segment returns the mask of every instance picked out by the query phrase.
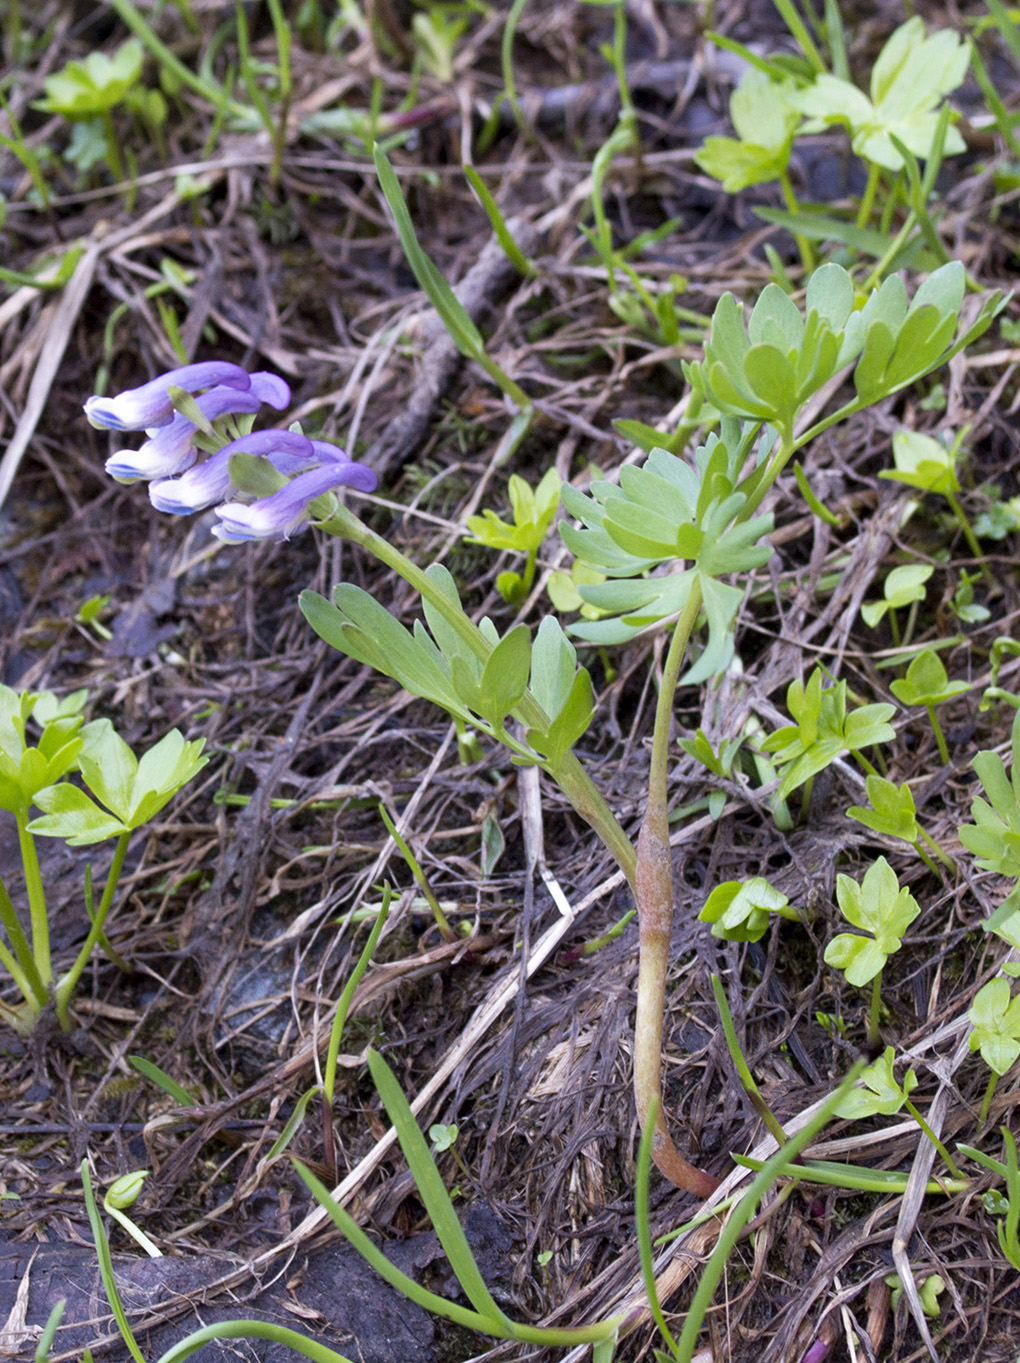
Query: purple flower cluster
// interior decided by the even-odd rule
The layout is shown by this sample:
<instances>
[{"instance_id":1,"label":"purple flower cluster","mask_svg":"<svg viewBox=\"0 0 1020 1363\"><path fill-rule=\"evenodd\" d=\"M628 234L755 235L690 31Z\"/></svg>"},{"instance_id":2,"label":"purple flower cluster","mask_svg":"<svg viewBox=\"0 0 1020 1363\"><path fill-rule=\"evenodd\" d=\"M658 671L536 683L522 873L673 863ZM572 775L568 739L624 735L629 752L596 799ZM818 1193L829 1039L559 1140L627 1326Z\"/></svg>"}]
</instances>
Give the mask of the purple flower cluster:
<instances>
[{"instance_id":1,"label":"purple flower cluster","mask_svg":"<svg viewBox=\"0 0 1020 1363\"><path fill-rule=\"evenodd\" d=\"M119 482L149 481L150 500L160 511L185 515L213 506L220 521L212 533L232 544L258 538L284 538L307 517L309 504L324 493L347 487L366 494L375 490L378 480L371 469L352 460L343 450L327 442L310 439L296 431L274 429L251 432L230 440L219 430L223 444L200 463L200 455L209 445L200 427L174 408L174 393L190 393L207 424L226 417L254 415L263 403L280 412L290 403L290 390L285 380L270 372L251 373L232 363L213 361L184 366L112 398L90 396L83 407L92 426L120 431L144 430L148 438L138 450L120 449L106 461L106 471ZM248 504L230 499L237 493L230 476L230 456L243 453L262 457L290 481L278 491Z\"/></svg>"}]
</instances>

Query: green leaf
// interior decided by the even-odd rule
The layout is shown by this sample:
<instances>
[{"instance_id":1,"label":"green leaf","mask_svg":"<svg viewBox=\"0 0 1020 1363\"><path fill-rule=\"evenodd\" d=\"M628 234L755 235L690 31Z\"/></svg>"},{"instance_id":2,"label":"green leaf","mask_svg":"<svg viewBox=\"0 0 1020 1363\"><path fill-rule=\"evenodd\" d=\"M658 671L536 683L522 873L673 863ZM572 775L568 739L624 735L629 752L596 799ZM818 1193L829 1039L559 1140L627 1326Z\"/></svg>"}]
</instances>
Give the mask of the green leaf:
<instances>
[{"instance_id":1,"label":"green leaf","mask_svg":"<svg viewBox=\"0 0 1020 1363\"><path fill-rule=\"evenodd\" d=\"M949 682L946 670L937 654L930 648L924 650L911 661L905 678L894 680L890 685L890 690L902 704L910 706L931 706L940 704L970 689L966 682Z\"/></svg>"},{"instance_id":2,"label":"green leaf","mask_svg":"<svg viewBox=\"0 0 1020 1363\"><path fill-rule=\"evenodd\" d=\"M849 983L859 987L867 983L883 968L888 957L900 949L903 934L920 912L920 907L908 890L900 888L896 875L884 857L879 857L869 869L860 884L842 873L837 877L837 898L841 911L850 923L871 934L872 938L840 934L829 943L824 954L825 962L843 970Z\"/></svg>"},{"instance_id":3,"label":"green leaf","mask_svg":"<svg viewBox=\"0 0 1020 1363\"><path fill-rule=\"evenodd\" d=\"M1020 1056L1020 998L1012 999L1008 980L997 976L978 991L968 1015L973 1028L968 1043L971 1050L980 1050L983 1059L997 1075L1002 1076L1008 1071Z\"/></svg>"},{"instance_id":4,"label":"green leaf","mask_svg":"<svg viewBox=\"0 0 1020 1363\"><path fill-rule=\"evenodd\" d=\"M47 98L36 102L35 107L73 119L86 118L106 112L122 101L141 75L144 56L142 44L136 39L130 39L119 47L111 57L99 51L92 52L81 62L73 61L43 82Z\"/></svg>"},{"instance_id":5,"label":"green leaf","mask_svg":"<svg viewBox=\"0 0 1020 1363\"><path fill-rule=\"evenodd\" d=\"M923 491L931 491L945 494L959 492L960 486L955 470L955 457L951 440L949 446L924 434L906 429L900 429L893 436L894 469L880 472L879 477L900 482Z\"/></svg>"},{"instance_id":6,"label":"green leaf","mask_svg":"<svg viewBox=\"0 0 1020 1363\"><path fill-rule=\"evenodd\" d=\"M919 836L914 798L908 785L904 784L900 786L877 775L869 775L865 782L871 809L859 806L851 806L847 811L848 816L876 832L901 839L913 845Z\"/></svg>"},{"instance_id":7,"label":"green leaf","mask_svg":"<svg viewBox=\"0 0 1020 1363\"><path fill-rule=\"evenodd\" d=\"M835 1115L844 1119L857 1120L878 1114L891 1115L899 1111L919 1081L913 1069L909 1069L901 1086L894 1078L895 1052L893 1046L888 1046L881 1057L864 1069L856 1086L847 1095L835 1109Z\"/></svg>"},{"instance_id":8,"label":"green leaf","mask_svg":"<svg viewBox=\"0 0 1020 1363\"><path fill-rule=\"evenodd\" d=\"M129 831L124 821L102 809L83 791L66 783L39 790L34 801L44 812L43 816L33 819L28 825L28 831L34 835L64 838L72 847L90 845Z\"/></svg>"},{"instance_id":9,"label":"green leaf","mask_svg":"<svg viewBox=\"0 0 1020 1363\"><path fill-rule=\"evenodd\" d=\"M712 936L731 941L758 941L764 935L770 920L768 915L775 913L797 920L796 912L788 909L789 901L787 896L773 887L764 877L752 877L745 881L731 881L722 883L713 890L699 914L699 920L712 924Z\"/></svg>"},{"instance_id":10,"label":"green leaf","mask_svg":"<svg viewBox=\"0 0 1020 1363\"><path fill-rule=\"evenodd\" d=\"M522 624L514 627L497 645L484 666L479 687L485 708L480 712L501 728L503 720L518 704L527 688L531 662L531 642L528 627Z\"/></svg>"}]
</instances>

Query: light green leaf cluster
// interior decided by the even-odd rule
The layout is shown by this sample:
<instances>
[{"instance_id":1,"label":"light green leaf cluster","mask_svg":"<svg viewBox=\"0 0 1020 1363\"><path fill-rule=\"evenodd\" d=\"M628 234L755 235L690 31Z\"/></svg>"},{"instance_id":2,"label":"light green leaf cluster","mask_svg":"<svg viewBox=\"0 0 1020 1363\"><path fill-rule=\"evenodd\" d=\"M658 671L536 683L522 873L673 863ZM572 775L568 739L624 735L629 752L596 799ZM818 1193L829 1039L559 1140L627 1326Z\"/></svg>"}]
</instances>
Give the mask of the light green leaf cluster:
<instances>
[{"instance_id":1,"label":"light green leaf cluster","mask_svg":"<svg viewBox=\"0 0 1020 1363\"><path fill-rule=\"evenodd\" d=\"M788 897L776 889L763 877L756 876L744 881L730 881L722 883L713 890L699 914L700 921L712 923L712 936L729 941L758 941L766 932L772 913L799 922L799 916L789 905Z\"/></svg>"},{"instance_id":2,"label":"light green leaf cluster","mask_svg":"<svg viewBox=\"0 0 1020 1363\"><path fill-rule=\"evenodd\" d=\"M924 1315L932 1319L939 1318L941 1311L938 1298L945 1290L945 1282L939 1274L927 1275L918 1285L918 1295ZM903 1289L899 1274L886 1274L883 1280L892 1290L890 1296L890 1306L894 1314L903 1294Z\"/></svg>"},{"instance_id":3,"label":"light green leaf cluster","mask_svg":"<svg viewBox=\"0 0 1020 1363\"><path fill-rule=\"evenodd\" d=\"M861 884L844 874L839 875L837 881L837 901L844 916L850 923L872 935L838 934L827 946L824 955L825 962L843 971L849 983L859 987L868 983L882 970L889 956L900 950L902 935L920 912L920 907L908 890L900 888L896 874L884 857L879 857L867 871Z\"/></svg>"},{"instance_id":4,"label":"light green leaf cluster","mask_svg":"<svg viewBox=\"0 0 1020 1363\"><path fill-rule=\"evenodd\" d=\"M973 1051L979 1050L987 1065L1000 1077L1008 1071L1020 1056L1020 996L1012 999L1009 983L1005 978L997 977L978 990L968 1014L973 1029L969 1037L969 1048Z\"/></svg>"},{"instance_id":5,"label":"light green leaf cluster","mask_svg":"<svg viewBox=\"0 0 1020 1363\"><path fill-rule=\"evenodd\" d=\"M875 703L847 712L847 688L845 680L823 689L823 673L816 668L806 686L798 678L787 690L787 708L797 723L782 728L766 738L760 745L764 751L773 754L776 765L790 765L778 789L779 798L784 799L846 751L858 752L867 747L890 741L896 733L888 722L896 708L888 703Z\"/></svg>"},{"instance_id":6,"label":"light green leaf cluster","mask_svg":"<svg viewBox=\"0 0 1020 1363\"><path fill-rule=\"evenodd\" d=\"M497 587L504 599L511 602L523 599L530 587L534 569L535 557L554 519L560 498L560 480L555 468L549 468L534 490L524 478L516 474L510 477L508 490L513 516L513 524L503 520L492 510L486 509L479 515L469 516L466 522L471 541L494 549L520 552L528 555L528 568L524 576L510 572L499 574Z\"/></svg>"},{"instance_id":7,"label":"light green leaf cluster","mask_svg":"<svg viewBox=\"0 0 1020 1363\"><path fill-rule=\"evenodd\" d=\"M722 742L717 754L706 734L699 727L694 739L680 739L679 744L682 749L706 767L715 775L721 778L729 778L733 760L743 741L739 736Z\"/></svg>"},{"instance_id":8,"label":"light green leaf cluster","mask_svg":"<svg viewBox=\"0 0 1020 1363\"><path fill-rule=\"evenodd\" d=\"M918 1084L917 1076L913 1068L908 1071L901 1086L894 1078L895 1051L892 1046L888 1046L881 1057L864 1069L856 1086L846 1096L835 1109L836 1115L842 1118L856 1120L879 1114L892 1115L900 1110Z\"/></svg>"},{"instance_id":9,"label":"light green leaf cluster","mask_svg":"<svg viewBox=\"0 0 1020 1363\"><path fill-rule=\"evenodd\" d=\"M82 731L82 745L77 761L83 780L95 799L69 783L54 784L37 792L35 802L45 813L27 826L32 834L65 838L71 846L88 845L132 831L152 819L186 783L209 762L202 754L204 739L188 742L174 729L138 759L107 718L91 722Z\"/></svg>"},{"instance_id":10,"label":"light green leaf cluster","mask_svg":"<svg viewBox=\"0 0 1020 1363\"><path fill-rule=\"evenodd\" d=\"M736 421L724 421L719 434L713 433L695 453L693 465L661 449L653 449L642 468L622 467L619 486L602 480L592 483L589 496L565 485L561 492L566 509L582 523L581 528L563 523L560 535L580 561L611 579L632 579L578 587L584 600L618 618L572 625L571 634L601 644L626 642L644 628L682 611L696 582L700 585L709 634L705 652L683 680L701 681L723 669L732 655L731 623L743 596L742 590L718 581L721 574L747 571L768 562L772 546L756 542L773 529L771 514L739 520L748 493L736 490L737 480L751 450L754 431L741 431ZM686 570L663 577L639 576L679 559L691 563ZM767 440L758 453L759 465L772 445Z\"/></svg>"},{"instance_id":11,"label":"light green leaf cluster","mask_svg":"<svg viewBox=\"0 0 1020 1363\"><path fill-rule=\"evenodd\" d=\"M80 690L59 701L53 693L17 692L6 686L0 686L0 807L24 818L39 792L59 780L74 767L83 746L81 732L87 691ZM36 745L26 739L26 723L31 716L42 725L42 732Z\"/></svg>"},{"instance_id":12,"label":"light green leaf cluster","mask_svg":"<svg viewBox=\"0 0 1020 1363\"><path fill-rule=\"evenodd\" d=\"M900 429L893 436L894 469L880 472L881 478L899 482L926 492L955 494L961 488L955 471L956 455L956 444L946 445L930 436L907 429Z\"/></svg>"},{"instance_id":13,"label":"light green leaf cluster","mask_svg":"<svg viewBox=\"0 0 1020 1363\"><path fill-rule=\"evenodd\" d=\"M412 634L368 594L353 585L341 583L334 590L332 602L312 591L303 592L298 602L309 624L330 646L396 680L405 689L438 705L459 722L474 726L503 742L524 762L546 762L555 767L589 726L594 713L594 698L588 670L576 666L576 652L553 616L543 619L532 645L527 627L519 624L501 639L491 620L482 620L479 630L492 649L484 662L432 601L422 599L428 629L417 621ZM545 727L526 729L527 748L506 731L506 719L516 713L530 686L531 695L550 720ZM427 574L459 610L461 601L452 577L442 565L432 565Z\"/></svg>"},{"instance_id":14,"label":"light green leaf cluster","mask_svg":"<svg viewBox=\"0 0 1020 1363\"><path fill-rule=\"evenodd\" d=\"M730 99L730 117L739 138L712 136L706 138L694 159L699 168L720 182L727 193L734 194L751 185L778 179L786 172L795 133L802 120L802 114L792 101L797 88L794 82L787 80L776 81L752 66L745 73Z\"/></svg>"},{"instance_id":15,"label":"light green leaf cluster","mask_svg":"<svg viewBox=\"0 0 1020 1363\"><path fill-rule=\"evenodd\" d=\"M945 29L926 37L923 19L915 16L895 30L885 45L871 72L870 98L850 82L827 73L818 74L811 86L792 97L792 105L811 120L802 131L811 133L833 123L842 123L851 130L853 151L866 160L893 171L902 170L905 161L893 143L894 136L919 158L930 158L942 99L964 81L969 60L969 47L953 32ZM956 155L965 151L965 144L957 129L950 127L945 136L944 155Z\"/></svg>"},{"instance_id":16,"label":"light green leaf cluster","mask_svg":"<svg viewBox=\"0 0 1020 1363\"><path fill-rule=\"evenodd\" d=\"M855 289L849 273L832 262L813 272L807 284L804 317L788 294L774 282L766 286L753 307L745 329L743 309L730 292L723 295L716 307L703 361L686 366L685 373L694 391L706 395L721 413L774 423L784 434L791 435L796 414L807 399L860 353L864 340L864 316L856 310Z\"/></svg>"},{"instance_id":17,"label":"light green leaf cluster","mask_svg":"<svg viewBox=\"0 0 1020 1363\"><path fill-rule=\"evenodd\" d=\"M794 419L804 402L843 367L857 360L853 377L858 399L843 415L882 399L940 366L987 329L1002 305L1000 293L988 296L976 321L954 340L965 284L965 270L960 262L949 262L927 277L909 302L902 277L890 274L858 310L853 283L846 270L831 262L812 273L806 291L805 316L777 284L768 285L753 308L745 330L742 308L731 294L724 294L716 307L703 361L685 366L685 373L695 393L729 415L774 423L787 440L792 439Z\"/></svg>"},{"instance_id":18,"label":"light green leaf cluster","mask_svg":"<svg viewBox=\"0 0 1020 1363\"><path fill-rule=\"evenodd\" d=\"M935 571L931 565L914 564L895 567L886 577L883 586L883 598L879 601L865 604L861 608L861 616L870 628L875 628L889 610L902 609L914 602L923 600L925 595L924 585Z\"/></svg>"},{"instance_id":19,"label":"light green leaf cluster","mask_svg":"<svg viewBox=\"0 0 1020 1363\"><path fill-rule=\"evenodd\" d=\"M865 782L868 798L872 807L852 806L847 811L848 816L875 832L900 839L912 844L917 842L919 835L915 802L909 786L905 784L898 786L893 782L877 775L868 775Z\"/></svg>"},{"instance_id":20,"label":"light green leaf cluster","mask_svg":"<svg viewBox=\"0 0 1020 1363\"><path fill-rule=\"evenodd\" d=\"M525 553L536 550L540 547L551 524L559 503L560 479L554 467L545 473L534 490L521 475L511 475L508 491L513 515L513 524L502 519L492 510L484 510L481 515L468 516L466 523L473 541L498 550L510 550Z\"/></svg>"},{"instance_id":21,"label":"light green leaf cluster","mask_svg":"<svg viewBox=\"0 0 1020 1363\"><path fill-rule=\"evenodd\" d=\"M1018 710L1012 727L1012 773L1008 779L1002 758L995 751L983 750L976 755L972 764L988 798L975 797L971 805L971 815L976 823L959 827L960 842L977 857L977 866L1015 880L1020 876L1020 710ZM1006 901L1011 909L1020 908L1020 890L1016 886Z\"/></svg>"},{"instance_id":22,"label":"light green leaf cluster","mask_svg":"<svg viewBox=\"0 0 1020 1363\"><path fill-rule=\"evenodd\" d=\"M91 53L81 62L73 61L44 81L45 98L36 102L36 108L72 119L88 118L107 112L123 100L141 77L144 55L143 45L136 39L130 39L121 45L111 58L98 51Z\"/></svg>"},{"instance_id":23,"label":"light green leaf cluster","mask_svg":"<svg viewBox=\"0 0 1020 1363\"><path fill-rule=\"evenodd\" d=\"M949 681L945 668L934 649L926 648L911 661L905 677L891 682L890 689L895 697L905 706L932 706L940 704L971 689L967 683L960 681Z\"/></svg>"}]
</instances>

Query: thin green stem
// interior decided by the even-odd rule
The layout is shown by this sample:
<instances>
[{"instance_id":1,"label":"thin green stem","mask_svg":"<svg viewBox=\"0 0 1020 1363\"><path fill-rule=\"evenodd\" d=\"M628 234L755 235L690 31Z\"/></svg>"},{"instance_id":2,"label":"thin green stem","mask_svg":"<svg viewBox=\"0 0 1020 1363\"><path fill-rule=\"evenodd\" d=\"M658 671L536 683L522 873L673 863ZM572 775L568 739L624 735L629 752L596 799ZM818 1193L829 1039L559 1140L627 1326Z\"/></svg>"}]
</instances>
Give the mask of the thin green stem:
<instances>
[{"instance_id":1,"label":"thin green stem","mask_svg":"<svg viewBox=\"0 0 1020 1363\"><path fill-rule=\"evenodd\" d=\"M52 971L48 922L45 895L34 839L27 829L27 818L20 810L16 816L26 889L29 905L32 953L43 989L47 989L52 979Z\"/></svg>"},{"instance_id":2,"label":"thin green stem","mask_svg":"<svg viewBox=\"0 0 1020 1363\"><path fill-rule=\"evenodd\" d=\"M436 609L477 657L484 662L492 652L492 646L461 608L448 597L421 569L386 540L371 530L346 507L342 506L328 522L319 523L321 529L358 544L399 575ZM630 882L634 884L636 859L633 844L575 755L569 751L555 766L546 768L581 817L593 827ZM549 718L528 690L513 713L529 728L548 729Z\"/></svg>"},{"instance_id":3,"label":"thin green stem","mask_svg":"<svg viewBox=\"0 0 1020 1363\"><path fill-rule=\"evenodd\" d=\"M868 179L862 199L856 221L857 228L862 229L866 227L872 212L881 174L881 167L876 163L870 163Z\"/></svg>"},{"instance_id":4,"label":"thin green stem","mask_svg":"<svg viewBox=\"0 0 1020 1363\"><path fill-rule=\"evenodd\" d=\"M941 761L944 767L949 765L949 756L948 747L941 726L937 717L934 704L926 704L926 708L932 728L934 732Z\"/></svg>"},{"instance_id":5,"label":"thin green stem","mask_svg":"<svg viewBox=\"0 0 1020 1363\"><path fill-rule=\"evenodd\" d=\"M378 810L390 836L393 840L419 886L433 914L435 921L444 940L450 942L458 940L458 935L449 922L418 861L410 847L390 818L383 804L379 803Z\"/></svg>"},{"instance_id":6,"label":"thin green stem","mask_svg":"<svg viewBox=\"0 0 1020 1363\"><path fill-rule=\"evenodd\" d=\"M392 898L392 890L388 883L383 888L382 902L364 948L345 985L336 1007L323 1075L323 1089L327 1103L332 1110L340 1042L354 993L372 958L387 918Z\"/></svg>"},{"instance_id":7,"label":"thin green stem","mask_svg":"<svg viewBox=\"0 0 1020 1363\"><path fill-rule=\"evenodd\" d=\"M753 1105L779 1146L784 1144L788 1137L762 1095L754 1079L741 1049L723 987L719 977L713 973L711 981L728 1048L742 1084Z\"/></svg>"},{"instance_id":8,"label":"thin green stem","mask_svg":"<svg viewBox=\"0 0 1020 1363\"><path fill-rule=\"evenodd\" d=\"M961 1180L964 1176L942 1141L934 1132L926 1120L908 1097L905 1101L906 1109L918 1124L925 1135L937 1150L952 1177Z\"/></svg>"},{"instance_id":9,"label":"thin green stem","mask_svg":"<svg viewBox=\"0 0 1020 1363\"><path fill-rule=\"evenodd\" d=\"M0 921L7 933L16 962L11 957L6 947L0 943L4 955L0 958L27 1001L41 1008L46 1005L48 994L46 985L40 976L37 965L5 885L0 878Z\"/></svg>"},{"instance_id":10,"label":"thin green stem","mask_svg":"<svg viewBox=\"0 0 1020 1363\"><path fill-rule=\"evenodd\" d=\"M957 869L955 860L918 824L917 828L918 836L950 871L955 873Z\"/></svg>"},{"instance_id":11,"label":"thin green stem","mask_svg":"<svg viewBox=\"0 0 1020 1363\"><path fill-rule=\"evenodd\" d=\"M987 583L994 588L998 584L986 561L979 541L955 494L951 491L946 490L944 494L956 518L973 557L978 563Z\"/></svg>"},{"instance_id":12,"label":"thin green stem","mask_svg":"<svg viewBox=\"0 0 1020 1363\"><path fill-rule=\"evenodd\" d=\"M789 211L793 214L799 216L802 211L793 189L788 171L785 167L779 174L779 181L784 200ZM799 234L795 234L795 240L805 274L810 274L815 267L816 263L813 247L807 238Z\"/></svg>"},{"instance_id":13,"label":"thin green stem","mask_svg":"<svg viewBox=\"0 0 1020 1363\"><path fill-rule=\"evenodd\" d=\"M993 1071L991 1075L983 1097L979 1113L979 1124L984 1125L988 1118L990 1108L990 1104L998 1083L1000 1076Z\"/></svg>"},{"instance_id":14,"label":"thin green stem","mask_svg":"<svg viewBox=\"0 0 1020 1363\"><path fill-rule=\"evenodd\" d=\"M118 838L103 894L86 939L70 970L58 981L55 991L56 1011L61 1028L65 1031L71 1031L69 1005L76 985L87 963L96 942L102 937L105 921L110 909L122 869L130 838L130 832L124 832Z\"/></svg>"},{"instance_id":15,"label":"thin green stem","mask_svg":"<svg viewBox=\"0 0 1020 1363\"><path fill-rule=\"evenodd\" d=\"M880 1032L881 982L883 971L879 970L873 980L872 987L871 1005L869 1014L868 1033L868 1040L870 1045L876 1047L881 1044Z\"/></svg>"},{"instance_id":16,"label":"thin green stem","mask_svg":"<svg viewBox=\"0 0 1020 1363\"><path fill-rule=\"evenodd\" d=\"M901 644L901 636L897 614L895 607L890 607L888 613L888 617L893 644L898 648Z\"/></svg>"}]
</instances>

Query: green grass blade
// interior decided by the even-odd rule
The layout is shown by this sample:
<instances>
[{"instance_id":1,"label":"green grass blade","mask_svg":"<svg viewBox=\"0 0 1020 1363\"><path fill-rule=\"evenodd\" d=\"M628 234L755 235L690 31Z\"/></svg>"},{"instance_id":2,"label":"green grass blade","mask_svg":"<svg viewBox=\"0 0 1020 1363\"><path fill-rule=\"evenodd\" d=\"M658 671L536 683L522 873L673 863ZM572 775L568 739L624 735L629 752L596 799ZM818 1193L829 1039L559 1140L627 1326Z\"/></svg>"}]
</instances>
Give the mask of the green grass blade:
<instances>
[{"instance_id":1,"label":"green grass blade","mask_svg":"<svg viewBox=\"0 0 1020 1363\"><path fill-rule=\"evenodd\" d=\"M495 235L502 249L516 269L525 277L535 274L535 266L516 243L494 198L475 168L468 163L464 167L464 173L487 215Z\"/></svg>"},{"instance_id":2,"label":"green grass blade","mask_svg":"<svg viewBox=\"0 0 1020 1363\"><path fill-rule=\"evenodd\" d=\"M340 1042L353 995L368 966L377 945L388 915L392 897L391 887L387 883L383 888L381 905L364 948L344 988L337 1004L331 1033L323 1079L323 1086L328 1104L332 1107Z\"/></svg>"},{"instance_id":3,"label":"green grass blade","mask_svg":"<svg viewBox=\"0 0 1020 1363\"><path fill-rule=\"evenodd\" d=\"M146 1363L131 1330L116 1284L109 1244L92 1189L87 1159L82 1159L81 1172L85 1202L95 1244L100 1272L110 1306L125 1344L137 1363Z\"/></svg>"},{"instance_id":4,"label":"green grass blade","mask_svg":"<svg viewBox=\"0 0 1020 1363\"><path fill-rule=\"evenodd\" d=\"M53 1340L66 1306L66 1299L62 1298L57 1301L52 1309L37 1343L34 1355L34 1363L47 1363Z\"/></svg>"},{"instance_id":5,"label":"green grass blade","mask_svg":"<svg viewBox=\"0 0 1020 1363\"><path fill-rule=\"evenodd\" d=\"M397 177L385 155L377 144L373 150L373 158L382 190L392 214L403 251L419 285L426 294L458 348L468 358L479 360L484 351L481 335L445 279L420 246Z\"/></svg>"},{"instance_id":6,"label":"green grass blade","mask_svg":"<svg viewBox=\"0 0 1020 1363\"><path fill-rule=\"evenodd\" d=\"M744 1228L756 1213L760 1201L779 1178L790 1171L790 1167L832 1117L836 1108L864 1069L864 1061L859 1061L849 1072L837 1089L825 1099L803 1128L768 1160L757 1175L748 1191L734 1209L721 1232L715 1248L702 1273L676 1352L677 1363L691 1363L703 1321L728 1261Z\"/></svg>"},{"instance_id":7,"label":"green grass blade","mask_svg":"<svg viewBox=\"0 0 1020 1363\"><path fill-rule=\"evenodd\" d=\"M154 1083L183 1107L199 1106L199 1100L158 1066L141 1055L132 1055L127 1058L132 1067L144 1077Z\"/></svg>"},{"instance_id":8,"label":"green grass blade","mask_svg":"<svg viewBox=\"0 0 1020 1363\"><path fill-rule=\"evenodd\" d=\"M800 46L807 60L817 73L826 72L826 65L806 25L791 0L772 0L775 6L790 32Z\"/></svg>"},{"instance_id":9,"label":"green grass blade","mask_svg":"<svg viewBox=\"0 0 1020 1363\"><path fill-rule=\"evenodd\" d=\"M501 66L505 95L520 130L527 137L530 132L517 96L512 60L513 45L517 28L527 0L514 0L508 13L504 27L501 42Z\"/></svg>"},{"instance_id":10,"label":"green grass blade","mask_svg":"<svg viewBox=\"0 0 1020 1363\"><path fill-rule=\"evenodd\" d=\"M336 1203L325 1186L299 1162L295 1161L296 1170L306 1185L340 1231L384 1280L414 1303L425 1309L470 1329L502 1338L512 1337L508 1325L500 1312L496 1318L490 1319L429 1291L393 1265L343 1208Z\"/></svg>"},{"instance_id":11,"label":"green grass blade","mask_svg":"<svg viewBox=\"0 0 1020 1363\"><path fill-rule=\"evenodd\" d=\"M221 1339L261 1338L281 1344L318 1363L352 1363L347 1357L312 1339L286 1327L263 1321L242 1319L221 1322L199 1329L174 1345L161 1356L157 1363L181 1363L208 1342Z\"/></svg>"},{"instance_id":12,"label":"green grass blade","mask_svg":"<svg viewBox=\"0 0 1020 1363\"><path fill-rule=\"evenodd\" d=\"M491 1295L483 1279L436 1164L405 1095L393 1073L380 1054L369 1050L368 1062L371 1075L392 1123L424 1204L448 1259L466 1296L480 1315L499 1324L509 1333L510 1324Z\"/></svg>"}]
</instances>

